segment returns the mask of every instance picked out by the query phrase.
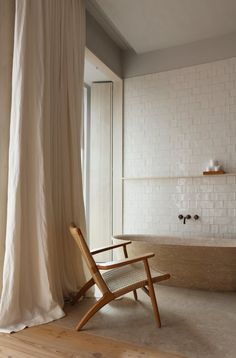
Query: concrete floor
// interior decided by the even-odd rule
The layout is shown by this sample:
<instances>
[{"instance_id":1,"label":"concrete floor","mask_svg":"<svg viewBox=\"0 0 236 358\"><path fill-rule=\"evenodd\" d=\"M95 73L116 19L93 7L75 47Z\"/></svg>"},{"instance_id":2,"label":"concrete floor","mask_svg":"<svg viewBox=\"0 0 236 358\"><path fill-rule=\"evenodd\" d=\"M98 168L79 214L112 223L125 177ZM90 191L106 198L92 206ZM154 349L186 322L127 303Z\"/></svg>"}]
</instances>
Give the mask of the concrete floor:
<instances>
[{"instance_id":1,"label":"concrete floor","mask_svg":"<svg viewBox=\"0 0 236 358\"><path fill-rule=\"evenodd\" d=\"M132 295L127 295L120 299L113 302L106 306L91 319L83 329L89 333L97 335L136 343L167 352L177 353L189 358L236 358L236 293L223 293L161 286L156 290L162 322L162 329L157 329L153 317L151 304L148 297L140 290L138 290L139 302L134 301ZM54 323L70 328L75 326L77 322L83 314L93 303L95 299L87 298L73 306L66 306L65 310L70 315Z\"/></svg>"}]
</instances>

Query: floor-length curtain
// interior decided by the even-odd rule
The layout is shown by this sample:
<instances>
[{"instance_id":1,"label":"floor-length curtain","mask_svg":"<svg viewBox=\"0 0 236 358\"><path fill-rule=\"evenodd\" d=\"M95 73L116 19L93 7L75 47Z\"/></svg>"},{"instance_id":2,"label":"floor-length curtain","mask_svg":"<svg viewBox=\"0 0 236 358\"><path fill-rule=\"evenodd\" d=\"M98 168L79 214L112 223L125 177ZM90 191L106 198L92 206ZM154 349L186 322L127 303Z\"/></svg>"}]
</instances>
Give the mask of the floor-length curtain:
<instances>
[{"instance_id":1,"label":"floor-length curtain","mask_svg":"<svg viewBox=\"0 0 236 358\"><path fill-rule=\"evenodd\" d=\"M68 226L72 220L85 231L85 226L80 157L80 127L82 111L83 72L85 37L85 12L83 0L0 0L0 171L0 273L2 281L0 308L0 331L7 332L46 322L63 316L63 297L76 290L85 278L80 255L68 232Z\"/></svg>"}]
</instances>

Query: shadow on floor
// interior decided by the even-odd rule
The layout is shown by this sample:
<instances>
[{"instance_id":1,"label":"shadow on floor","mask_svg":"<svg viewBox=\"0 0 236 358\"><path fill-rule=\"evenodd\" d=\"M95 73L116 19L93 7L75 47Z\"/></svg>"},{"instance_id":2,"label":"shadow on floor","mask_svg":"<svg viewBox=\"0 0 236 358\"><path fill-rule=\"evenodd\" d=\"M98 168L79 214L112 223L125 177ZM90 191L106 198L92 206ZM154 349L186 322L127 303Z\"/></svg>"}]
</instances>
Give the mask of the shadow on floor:
<instances>
[{"instance_id":1,"label":"shadow on floor","mask_svg":"<svg viewBox=\"0 0 236 358\"><path fill-rule=\"evenodd\" d=\"M90 320L84 328L87 333L127 341L138 344L144 345L164 351L178 353L190 358L236 358L236 342L235 338L236 326L236 293L222 293L163 286L159 286L156 292L162 321L162 328L158 329L155 324L151 304L148 297L140 290L138 291L139 299L136 303L131 294L123 297L108 304ZM79 320L87 309L91 307L95 299L91 298L87 298L73 306L68 305L64 308L68 315L55 323L67 328L74 328Z\"/></svg>"}]
</instances>

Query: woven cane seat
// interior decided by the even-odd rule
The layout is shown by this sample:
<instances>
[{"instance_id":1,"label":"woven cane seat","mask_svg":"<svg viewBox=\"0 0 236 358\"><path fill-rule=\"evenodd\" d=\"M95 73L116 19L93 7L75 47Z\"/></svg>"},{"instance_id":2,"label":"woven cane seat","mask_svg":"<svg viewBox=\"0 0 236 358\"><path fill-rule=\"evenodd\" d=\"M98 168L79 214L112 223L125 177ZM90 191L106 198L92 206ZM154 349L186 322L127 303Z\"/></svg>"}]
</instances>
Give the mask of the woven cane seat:
<instances>
[{"instance_id":1,"label":"woven cane seat","mask_svg":"<svg viewBox=\"0 0 236 358\"><path fill-rule=\"evenodd\" d=\"M113 292L118 290L129 286L141 281L145 281L146 283L143 285L147 285L147 276L144 266L143 262L132 264L124 266L118 268L112 269L103 273L102 272L102 276L109 289ZM159 272L150 268L151 275L153 279L153 282L158 282L165 278L166 275L161 272Z\"/></svg>"}]
</instances>

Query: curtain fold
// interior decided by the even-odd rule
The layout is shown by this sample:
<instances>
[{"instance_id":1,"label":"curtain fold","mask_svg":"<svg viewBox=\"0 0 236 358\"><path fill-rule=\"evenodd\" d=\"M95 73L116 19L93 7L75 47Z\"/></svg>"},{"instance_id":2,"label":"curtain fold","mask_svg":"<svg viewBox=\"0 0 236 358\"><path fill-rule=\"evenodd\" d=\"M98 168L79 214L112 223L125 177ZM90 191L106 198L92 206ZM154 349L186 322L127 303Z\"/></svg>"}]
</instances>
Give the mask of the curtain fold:
<instances>
[{"instance_id":1,"label":"curtain fold","mask_svg":"<svg viewBox=\"0 0 236 358\"><path fill-rule=\"evenodd\" d=\"M68 226L72 220L85 231L85 227L80 156L80 128L82 113L83 70L84 62L85 34L85 9L83 0L39 0L35 1L23 0L0 0L0 52L7 47L7 54L4 63L0 62L0 92L4 110L1 115L0 150L0 185L1 195L4 199L0 204L1 235L0 272L2 279L2 288L0 306L0 331L5 332L16 331L25 327L48 322L63 316L63 296L68 295L79 287L85 278L81 257L68 232ZM2 22L5 10L5 23Z\"/></svg>"},{"instance_id":2,"label":"curtain fold","mask_svg":"<svg viewBox=\"0 0 236 358\"><path fill-rule=\"evenodd\" d=\"M14 25L14 0L0 0L0 53L1 51L0 60L0 293L2 288L2 275L5 247L7 202L8 166L9 139L10 125L11 99L11 83L12 71L13 49Z\"/></svg>"}]
</instances>

